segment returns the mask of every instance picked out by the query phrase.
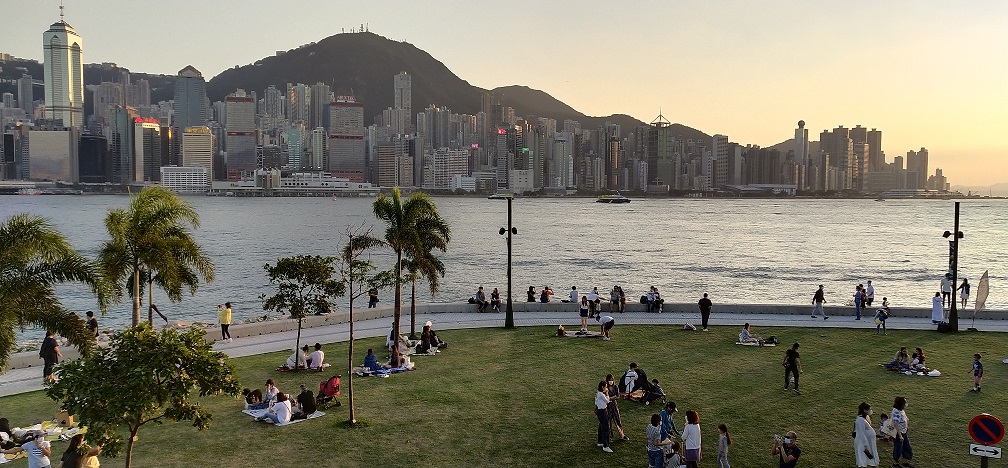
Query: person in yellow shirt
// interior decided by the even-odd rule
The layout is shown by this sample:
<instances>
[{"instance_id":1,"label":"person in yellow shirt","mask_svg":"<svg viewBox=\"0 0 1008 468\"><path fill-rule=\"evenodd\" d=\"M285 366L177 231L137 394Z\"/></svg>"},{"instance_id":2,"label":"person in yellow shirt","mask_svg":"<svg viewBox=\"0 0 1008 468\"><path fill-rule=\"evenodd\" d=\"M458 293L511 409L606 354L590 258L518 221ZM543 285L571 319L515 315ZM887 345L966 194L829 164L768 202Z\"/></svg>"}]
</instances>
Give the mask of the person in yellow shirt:
<instances>
[{"instance_id":1,"label":"person in yellow shirt","mask_svg":"<svg viewBox=\"0 0 1008 468\"><path fill-rule=\"evenodd\" d=\"M221 327L222 341L231 341L231 336L228 329L232 319L232 310L230 302L226 302L223 307L218 304L218 313L219 323Z\"/></svg>"}]
</instances>

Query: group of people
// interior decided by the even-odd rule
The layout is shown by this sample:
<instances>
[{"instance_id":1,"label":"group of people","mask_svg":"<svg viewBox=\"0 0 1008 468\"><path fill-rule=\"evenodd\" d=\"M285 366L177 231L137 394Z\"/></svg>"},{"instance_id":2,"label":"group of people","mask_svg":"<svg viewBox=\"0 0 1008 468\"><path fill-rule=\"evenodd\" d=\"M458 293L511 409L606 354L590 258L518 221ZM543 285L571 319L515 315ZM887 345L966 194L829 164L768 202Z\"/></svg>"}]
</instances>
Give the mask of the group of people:
<instances>
[{"instance_id":1,"label":"group of people","mask_svg":"<svg viewBox=\"0 0 1008 468\"><path fill-rule=\"evenodd\" d=\"M321 371L330 365L325 362L325 354L322 350L322 345L319 343L315 343L313 352L306 343L300 350L295 347L294 352L287 359L285 363L282 367L286 369L309 369L315 371Z\"/></svg>"},{"instance_id":2,"label":"group of people","mask_svg":"<svg viewBox=\"0 0 1008 468\"><path fill-rule=\"evenodd\" d=\"M28 457L28 468L47 468L51 466L50 456L52 455L52 446L45 438L46 434L43 430L27 433L25 438L17 443L5 442L0 446L0 454L16 454L24 451ZM84 443L84 434L77 434L70 438L69 444L59 460L58 468L96 468L100 466L97 456L102 452L102 445L91 447ZM8 427L5 432L0 432L0 440L7 440L11 434ZM0 419L0 426L9 426L6 419Z\"/></svg>"},{"instance_id":3,"label":"group of people","mask_svg":"<svg viewBox=\"0 0 1008 468\"><path fill-rule=\"evenodd\" d=\"M925 353L919 346L915 350L912 354L908 354L907 347L903 346L897 351L892 361L883 365L890 370L900 372L928 372Z\"/></svg>"},{"instance_id":4,"label":"group of people","mask_svg":"<svg viewBox=\"0 0 1008 468\"><path fill-rule=\"evenodd\" d=\"M892 467L912 468L913 451L908 436L909 423L906 412L907 400L904 396L897 396L894 401L892 410L889 415L881 414L877 431L873 425L871 405L866 402L860 403L854 423L854 428L851 435L853 439L855 463L858 468L880 466L881 462L877 444L878 439L893 442L892 457Z\"/></svg>"},{"instance_id":5,"label":"group of people","mask_svg":"<svg viewBox=\"0 0 1008 468\"><path fill-rule=\"evenodd\" d=\"M256 410L267 409L266 413L256 419L256 421L267 421L277 424L284 424L297 419L305 419L317 410L317 405L314 393L303 384L300 385L300 393L291 401L290 396L278 390L271 378L265 382L265 392L258 390L243 389L242 393L245 400L245 404L248 409Z\"/></svg>"},{"instance_id":6,"label":"group of people","mask_svg":"<svg viewBox=\"0 0 1008 468\"><path fill-rule=\"evenodd\" d=\"M936 292L932 300L932 320L933 324L938 324L946 320L945 311L950 309L953 305L952 290L952 277L951 273L946 273L941 280L940 290ZM960 292L961 308L966 309L969 298L971 286L966 278L963 278L962 283L955 289Z\"/></svg>"}]
</instances>

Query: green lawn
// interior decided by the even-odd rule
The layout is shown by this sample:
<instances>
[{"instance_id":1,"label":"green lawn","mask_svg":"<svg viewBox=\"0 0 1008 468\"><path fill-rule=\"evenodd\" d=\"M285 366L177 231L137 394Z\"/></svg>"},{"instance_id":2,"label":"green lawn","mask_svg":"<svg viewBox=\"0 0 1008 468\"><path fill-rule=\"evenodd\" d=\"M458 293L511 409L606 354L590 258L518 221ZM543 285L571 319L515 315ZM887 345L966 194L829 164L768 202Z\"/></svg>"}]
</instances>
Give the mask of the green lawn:
<instances>
[{"instance_id":1,"label":"green lawn","mask_svg":"<svg viewBox=\"0 0 1008 468\"><path fill-rule=\"evenodd\" d=\"M688 408L700 413L705 455L701 466L715 466L718 423L728 422L735 440L728 458L737 466L776 467L778 462L768 454L772 434L796 430L803 453L800 466L853 466L850 434L857 406L862 400L872 404L876 415L889 412L895 395L907 396L912 441L918 466L966 466L980 463L968 454L967 420L984 411L1007 419L1004 334L963 332L952 337L929 331L890 331L889 336L875 336L873 330L766 328L757 331L763 336L775 334L786 344L799 341L803 368L801 396L782 392L781 362L785 347L765 348L734 346L737 328L713 327L711 333L683 332L672 326L617 326L612 342L553 337L554 328L489 329L442 331L450 347L438 356L416 356L417 370L387 378L356 378L356 415L367 427L346 429L346 378L342 408L332 408L325 417L282 428L253 422L240 412L240 402L227 398L206 399L214 418L211 430L199 432L182 422L141 428L135 452L136 466L312 467L319 466L583 466L599 463L615 466L645 466L644 427L658 407L619 403L630 441L613 443L614 454L603 454L595 445L596 420L593 412L594 388L607 372L620 376L630 361L637 361L677 401L680 422ZM261 386L267 377L276 380L281 391L294 391L301 382L317 390L319 374L275 373L287 352L233 360L243 386ZM58 405L39 392L0 399L0 414L17 426L52 417ZM899 345L924 347L930 365L942 371L939 378L897 375L877 366L890 359ZM982 352L987 370L982 394L970 394L972 353ZM325 346L328 361L346 365L346 343ZM383 338L358 341L359 362L368 346L382 347ZM119 466L121 460L102 460L103 466ZM53 453L62 452L66 445L56 442ZM880 452L888 452L892 446L880 444Z\"/></svg>"}]
</instances>

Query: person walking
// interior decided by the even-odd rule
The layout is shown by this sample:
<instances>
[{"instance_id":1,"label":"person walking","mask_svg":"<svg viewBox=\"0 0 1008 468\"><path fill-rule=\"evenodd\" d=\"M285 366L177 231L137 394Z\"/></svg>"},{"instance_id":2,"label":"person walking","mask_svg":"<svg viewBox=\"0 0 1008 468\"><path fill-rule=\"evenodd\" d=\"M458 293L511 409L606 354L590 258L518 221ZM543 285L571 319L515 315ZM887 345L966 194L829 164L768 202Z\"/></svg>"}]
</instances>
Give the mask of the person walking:
<instances>
[{"instance_id":1,"label":"person walking","mask_svg":"<svg viewBox=\"0 0 1008 468\"><path fill-rule=\"evenodd\" d=\"M783 365L785 373L784 378L784 390L786 393L789 389L790 382L789 377L793 375L794 383L794 393L800 395L799 387L800 365L799 353L798 352L799 344L796 342L787 350Z\"/></svg>"},{"instance_id":2,"label":"person walking","mask_svg":"<svg viewBox=\"0 0 1008 468\"><path fill-rule=\"evenodd\" d=\"M826 302L824 295L824 286L820 284L817 291L816 291L812 300L814 307L812 314L812 318L817 318L818 314L822 314L824 320L830 318L825 314L823 306Z\"/></svg>"},{"instance_id":3,"label":"person walking","mask_svg":"<svg viewBox=\"0 0 1008 468\"><path fill-rule=\"evenodd\" d=\"M933 324L937 324L944 321L944 314L943 299L939 290L932 299L932 320Z\"/></svg>"},{"instance_id":4,"label":"person walking","mask_svg":"<svg viewBox=\"0 0 1008 468\"><path fill-rule=\"evenodd\" d=\"M86 321L86 326L90 334L92 334L96 339L99 335L99 327L98 322L94 315L93 311L88 310L86 313L87 320Z\"/></svg>"},{"instance_id":5,"label":"person walking","mask_svg":"<svg viewBox=\"0 0 1008 468\"><path fill-rule=\"evenodd\" d=\"M956 289L960 292L961 304L961 308L965 310L967 306L967 304L970 294L970 285L967 279L963 278L961 285Z\"/></svg>"},{"instance_id":6,"label":"person walking","mask_svg":"<svg viewBox=\"0 0 1008 468\"><path fill-rule=\"evenodd\" d=\"M729 447L732 443L731 437L728 431L728 426L723 423L718 426L719 432L719 440L717 458L719 468L731 468L728 459L728 451Z\"/></svg>"},{"instance_id":7,"label":"person walking","mask_svg":"<svg viewBox=\"0 0 1008 468\"><path fill-rule=\"evenodd\" d=\"M969 391L974 392L980 392L981 390L980 384L982 380L983 374L983 366L981 362L981 355L978 353L974 355L974 361L972 369L974 378L974 387Z\"/></svg>"},{"instance_id":8,"label":"person walking","mask_svg":"<svg viewBox=\"0 0 1008 468\"><path fill-rule=\"evenodd\" d=\"M232 311L230 302L226 302L224 306L218 305L218 313L219 323L221 327L222 341L231 341L231 336L229 332L229 326L232 320Z\"/></svg>"},{"instance_id":9,"label":"person walking","mask_svg":"<svg viewBox=\"0 0 1008 468\"><path fill-rule=\"evenodd\" d=\"M376 287L371 287L368 292L369 297L368 308L376 308L376 306L379 301L378 295L379 291Z\"/></svg>"},{"instance_id":10,"label":"person walking","mask_svg":"<svg viewBox=\"0 0 1008 468\"><path fill-rule=\"evenodd\" d=\"M895 398L890 418L891 423L896 430L896 436L893 442L893 466L900 466L904 468L913 468L911 461L913 457L912 447L908 438L908 418L905 411L907 403L907 398L900 396ZM905 462L900 464L901 457Z\"/></svg>"},{"instance_id":11,"label":"person walking","mask_svg":"<svg viewBox=\"0 0 1008 468\"><path fill-rule=\"evenodd\" d=\"M608 405L610 401L610 396L608 395L607 386L605 381L598 382L598 389L595 400L596 414L598 421L597 442L597 446L602 448L604 452L609 453L613 452L609 445L611 436L610 431L608 412Z\"/></svg>"},{"instance_id":12,"label":"person walking","mask_svg":"<svg viewBox=\"0 0 1008 468\"><path fill-rule=\"evenodd\" d=\"M854 442L855 462L858 468L873 466L879 466L879 457L878 453L876 432L871 423L872 410L868 403L863 402L858 407L858 414L855 420L854 427Z\"/></svg>"},{"instance_id":13,"label":"person walking","mask_svg":"<svg viewBox=\"0 0 1008 468\"><path fill-rule=\"evenodd\" d=\"M54 382L58 380L54 375L54 366L59 363L59 360L62 356L58 343L52 330L48 330L40 348L40 352L39 356L43 359L44 363L43 372L43 377L45 381L52 381Z\"/></svg>"},{"instance_id":14,"label":"person walking","mask_svg":"<svg viewBox=\"0 0 1008 468\"><path fill-rule=\"evenodd\" d=\"M702 331L707 332L708 330L708 323L711 311L712 306L712 302L708 297L708 293L704 293L702 298L698 302L698 304L701 314Z\"/></svg>"}]
</instances>

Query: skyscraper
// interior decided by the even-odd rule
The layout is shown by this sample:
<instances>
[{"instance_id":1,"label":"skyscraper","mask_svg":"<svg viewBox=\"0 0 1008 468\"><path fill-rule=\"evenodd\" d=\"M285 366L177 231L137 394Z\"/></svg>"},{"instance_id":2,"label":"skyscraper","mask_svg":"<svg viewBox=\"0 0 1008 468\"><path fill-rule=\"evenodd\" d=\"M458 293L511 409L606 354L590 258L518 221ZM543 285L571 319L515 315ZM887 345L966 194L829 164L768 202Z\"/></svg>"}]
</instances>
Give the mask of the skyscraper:
<instances>
[{"instance_id":1,"label":"skyscraper","mask_svg":"<svg viewBox=\"0 0 1008 468\"><path fill-rule=\"evenodd\" d=\"M25 114L31 119L34 114L35 107L34 104L33 80L31 75L26 75L17 80L17 86L18 94L17 98L19 107L24 110Z\"/></svg>"},{"instance_id":2,"label":"skyscraper","mask_svg":"<svg viewBox=\"0 0 1008 468\"><path fill-rule=\"evenodd\" d=\"M255 121L255 111L256 103L253 97L232 95L225 98L227 126L226 125L227 173L228 180L236 180L241 178L243 172L253 171L258 167L256 150L257 146L257 141Z\"/></svg>"},{"instance_id":3,"label":"skyscraper","mask_svg":"<svg viewBox=\"0 0 1008 468\"><path fill-rule=\"evenodd\" d=\"M44 67L45 97L45 117L49 119L61 119L64 126L82 129L84 121L83 107L84 97L84 86L82 48L82 39L69 24L64 21L61 7L61 20L53 24L43 35Z\"/></svg>"},{"instance_id":4,"label":"skyscraper","mask_svg":"<svg viewBox=\"0 0 1008 468\"><path fill-rule=\"evenodd\" d=\"M337 101L331 103L329 107L329 123L328 160L326 169L341 177L346 177L353 181L364 181L365 161L364 122L364 104L356 101L352 96L340 96Z\"/></svg>"},{"instance_id":5,"label":"skyscraper","mask_svg":"<svg viewBox=\"0 0 1008 468\"><path fill-rule=\"evenodd\" d=\"M202 167L207 169L208 180L213 180L213 136L209 127L205 126L198 127L186 127L182 135L182 166L189 167Z\"/></svg>"},{"instance_id":6,"label":"skyscraper","mask_svg":"<svg viewBox=\"0 0 1008 468\"><path fill-rule=\"evenodd\" d=\"M174 129L172 133L173 137L171 152L172 159L178 160L178 156L181 152L181 138L185 128L207 126L208 120L206 104L206 82L199 70L195 69L192 65L188 65L179 71L175 81L174 98L172 106L174 117L172 123Z\"/></svg>"}]
</instances>

